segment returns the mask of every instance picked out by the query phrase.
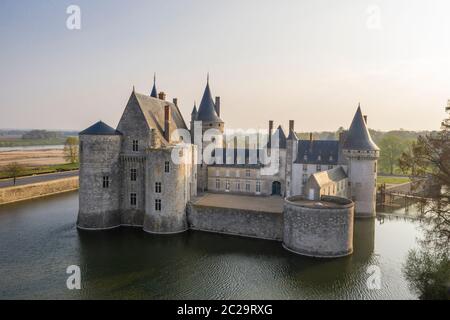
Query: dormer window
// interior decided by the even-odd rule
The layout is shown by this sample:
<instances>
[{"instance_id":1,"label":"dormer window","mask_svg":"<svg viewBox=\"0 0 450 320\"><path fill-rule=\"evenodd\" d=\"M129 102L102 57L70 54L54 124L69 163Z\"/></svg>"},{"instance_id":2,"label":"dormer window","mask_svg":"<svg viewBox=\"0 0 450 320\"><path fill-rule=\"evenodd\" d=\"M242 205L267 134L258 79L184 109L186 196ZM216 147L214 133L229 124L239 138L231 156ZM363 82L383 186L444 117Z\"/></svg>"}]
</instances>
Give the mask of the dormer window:
<instances>
[{"instance_id":1,"label":"dormer window","mask_svg":"<svg viewBox=\"0 0 450 320\"><path fill-rule=\"evenodd\" d=\"M303 158L306 162L308 158L306 154L305 154Z\"/></svg>"},{"instance_id":2,"label":"dormer window","mask_svg":"<svg viewBox=\"0 0 450 320\"><path fill-rule=\"evenodd\" d=\"M320 161L321 161L321 155L319 155L317 160Z\"/></svg>"}]
</instances>

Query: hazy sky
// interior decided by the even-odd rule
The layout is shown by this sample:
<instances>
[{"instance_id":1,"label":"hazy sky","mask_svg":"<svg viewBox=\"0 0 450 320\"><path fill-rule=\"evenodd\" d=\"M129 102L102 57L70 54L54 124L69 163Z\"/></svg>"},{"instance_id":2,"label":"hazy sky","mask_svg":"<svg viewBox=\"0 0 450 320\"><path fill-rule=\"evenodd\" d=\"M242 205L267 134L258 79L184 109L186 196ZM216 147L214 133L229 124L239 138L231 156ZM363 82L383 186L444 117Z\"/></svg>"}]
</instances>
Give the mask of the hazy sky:
<instances>
[{"instance_id":1,"label":"hazy sky","mask_svg":"<svg viewBox=\"0 0 450 320\"><path fill-rule=\"evenodd\" d=\"M296 131L335 130L340 126L348 127L359 101L373 129L437 129L444 115L444 107L450 94L450 0L419 1L405 0L367 1L361 0L299 1L263 1L259 0L217 1L143 1L138 0L34 1L0 0L0 128L82 129L100 119L116 127L134 84L138 92L149 93L156 71L158 90L167 92L168 98L178 97L182 113L188 122L194 100L200 102L208 70L213 95L221 95L222 117L228 128L266 128L269 118L286 126L289 119L296 120ZM66 26L66 7L76 3L81 9L81 30L69 30Z\"/></svg>"}]
</instances>

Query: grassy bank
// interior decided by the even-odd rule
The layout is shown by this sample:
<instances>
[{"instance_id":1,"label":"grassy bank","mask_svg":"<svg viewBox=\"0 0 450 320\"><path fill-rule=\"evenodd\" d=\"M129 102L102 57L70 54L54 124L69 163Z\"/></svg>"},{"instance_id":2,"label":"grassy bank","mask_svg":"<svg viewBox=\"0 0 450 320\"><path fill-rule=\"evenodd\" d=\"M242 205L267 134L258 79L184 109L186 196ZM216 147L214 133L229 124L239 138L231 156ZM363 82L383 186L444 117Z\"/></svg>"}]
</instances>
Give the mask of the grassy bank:
<instances>
[{"instance_id":1,"label":"grassy bank","mask_svg":"<svg viewBox=\"0 0 450 320\"><path fill-rule=\"evenodd\" d=\"M19 177L29 176L39 174L53 173L66 171L75 170L79 169L79 164L77 163L73 164L67 163L69 164L61 164L44 166L32 167L26 167L19 175ZM7 173L3 172L0 171L0 179L4 179L11 178Z\"/></svg>"},{"instance_id":2,"label":"grassy bank","mask_svg":"<svg viewBox=\"0 0 450 320\"><path fill-rule=\"evenodd\" d=\"M378 176L377 179L377 185L380 185L384 183L387 184L401 184L406 183L411 181L412 180L408 177L389 176Z\"/></svg>"},{"instance_id":3,"label":"grassy bank","mask_svg":"<svg viewBox=\"0 0 450 320\"><path fill-rule=\"evenodd\" d=\"M11 138L0 138L0 147L20 147L24 146L53 145L61 145L65 143L66 138L62 138L40 139L33 139Z\"/></svg>"}]
</instances>

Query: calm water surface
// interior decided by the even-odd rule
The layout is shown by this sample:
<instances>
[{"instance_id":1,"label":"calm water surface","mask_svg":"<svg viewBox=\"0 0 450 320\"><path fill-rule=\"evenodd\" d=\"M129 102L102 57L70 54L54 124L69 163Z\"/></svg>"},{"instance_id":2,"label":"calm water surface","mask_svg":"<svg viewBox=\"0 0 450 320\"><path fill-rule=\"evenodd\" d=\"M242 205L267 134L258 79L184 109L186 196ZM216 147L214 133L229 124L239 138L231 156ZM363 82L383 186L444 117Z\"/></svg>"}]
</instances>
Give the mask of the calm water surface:
<instances>
[{"instance_id":1,"label":"calm water surface","mask_svg":"<svg viewBox=\"0 0 450 320\"><path fill-rule=\"evenodd\" d=\"M97 232L76 230L75 224L78 207L78 194L74 192L0 207L0 299L91 299L95 298L118 299L122 298L135 299L334 299L413 299L418 298L409 289L400 271L408 250L416 246L416 239L420 234L417 223L411 220L357 221L355 228L355 251L353 255L345 258L326 260L301 257L285 251L278 242L227 236L200 232L187 232L182 234L161 236L148 234L137 228L126 228ZM82 278L82 289L70 291L66 287L66 268L70 265L81 266ZM381 290L368 290L366 283L368 276L366 270L369 265L379 265L382 275Z\"/></svg>"}]
</instances>

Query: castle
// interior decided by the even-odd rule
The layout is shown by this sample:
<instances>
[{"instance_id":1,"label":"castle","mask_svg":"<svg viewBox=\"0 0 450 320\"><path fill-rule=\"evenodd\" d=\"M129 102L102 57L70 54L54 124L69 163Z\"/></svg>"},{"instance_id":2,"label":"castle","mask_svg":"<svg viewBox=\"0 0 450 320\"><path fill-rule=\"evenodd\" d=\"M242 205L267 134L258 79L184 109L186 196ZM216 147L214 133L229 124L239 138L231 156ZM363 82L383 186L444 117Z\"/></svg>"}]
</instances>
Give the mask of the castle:
<instances>
[{"instance_id":1,"label":"castle","mask_svg":"<svg viewBox=\"0 0 450 320\"><path fill-rule=\"evenodd\" d=\"M80 133L80 178L78 227L82 229L105 229L121 226L138 226L151 233L175 233L184 231L194 226L188 217L187 209L193 200L205 193L216 193L260 197L279 197L285 199L285 207L288 212L298 204L298 218L307 211L327 208L327 203L331 210L345 210L347 217L343 244L345 248L337 250L337 255L344 255L351 252L353 217L375 217L375 206L378 148L371 138L367 126L367 117L363 115L359 105L348 131L340 133L338 140L314 140L312 134L308 140L300 140L296 135L293 120L289 121L287 135L281 126L274 130L274 121L269 121L268 135L264 137L258 134L251 144L251 137L227 137L224 122L221 118L220 96L213 99L208 80L199 107L194 106L188 127L180 111L176 97L172 102L166 101L165 94L157 91L155 80L150 94L139 94L133 90L118 125L116 130L100 121ZM335 229L332 233L341 234L343 229L330 221L325 230ZM299 233L284 222L284 232ZM284 245L296 252L295 245ZM266 170L271 166L275 167L275 171ZM174 154L178 157L181 161L174 161ZM205 159L205 154L211 158Z\"/></svg>"}]
</instances>

